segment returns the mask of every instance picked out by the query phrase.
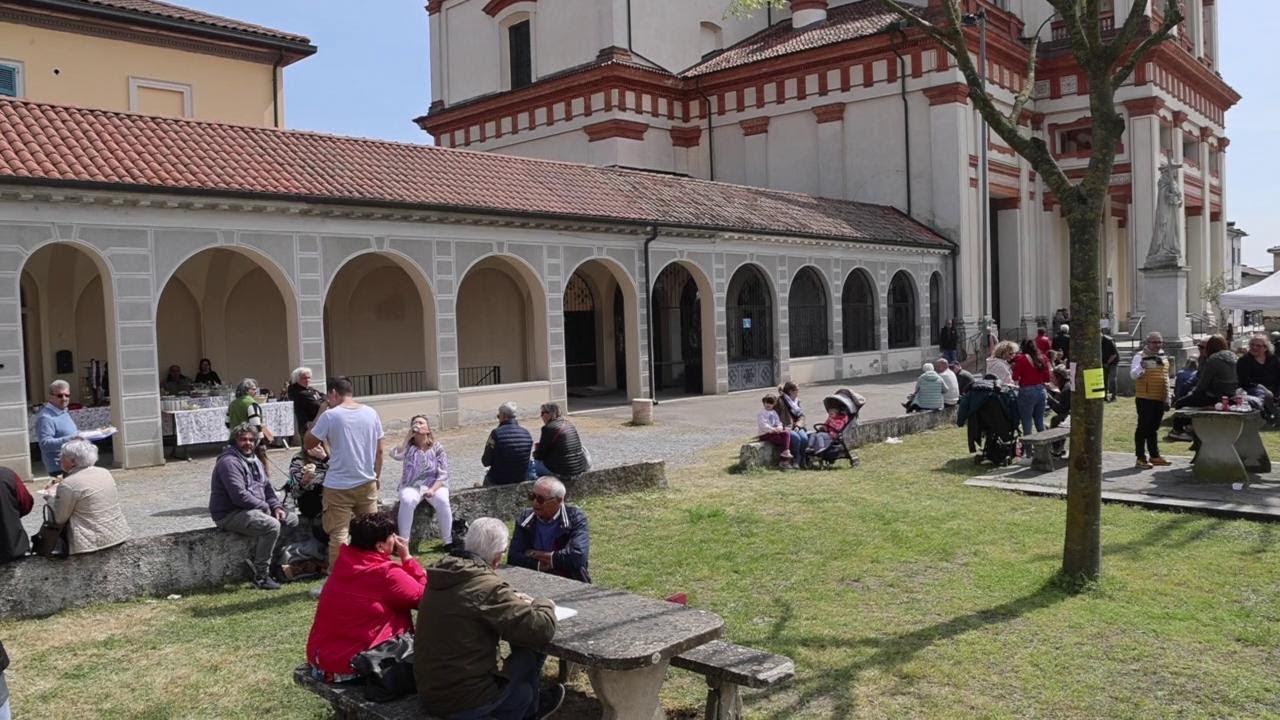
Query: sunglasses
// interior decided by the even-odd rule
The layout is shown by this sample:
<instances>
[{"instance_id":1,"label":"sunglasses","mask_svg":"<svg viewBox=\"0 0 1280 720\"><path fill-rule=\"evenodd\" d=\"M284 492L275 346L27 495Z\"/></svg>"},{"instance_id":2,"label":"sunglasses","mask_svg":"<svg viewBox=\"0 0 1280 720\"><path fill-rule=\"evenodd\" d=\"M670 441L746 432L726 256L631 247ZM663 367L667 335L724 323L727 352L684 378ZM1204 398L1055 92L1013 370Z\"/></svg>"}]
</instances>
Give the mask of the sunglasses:
<instances>
[{"instance_id":1,"label":"sunglasses","mask_svg":"<svg viewBox=\"0 0 1280 720\"><path fill-rule=\"evenodd\" d=\"M51 395L54 397L63 398L70 398L72 394L68 393L56 393Z\"/></svg>"},{"instance_id":2,"label":"sunglasses","mask_svg":"<svg viewBox=\"0 0 1280 720\"><path fill-rule=\"evenodd\" d=\"M547 502L559 499L552 496L542 496L536 493L530 492L527 496L528 500L537 505L541 505Z\"/></svg>"}]
</instances>

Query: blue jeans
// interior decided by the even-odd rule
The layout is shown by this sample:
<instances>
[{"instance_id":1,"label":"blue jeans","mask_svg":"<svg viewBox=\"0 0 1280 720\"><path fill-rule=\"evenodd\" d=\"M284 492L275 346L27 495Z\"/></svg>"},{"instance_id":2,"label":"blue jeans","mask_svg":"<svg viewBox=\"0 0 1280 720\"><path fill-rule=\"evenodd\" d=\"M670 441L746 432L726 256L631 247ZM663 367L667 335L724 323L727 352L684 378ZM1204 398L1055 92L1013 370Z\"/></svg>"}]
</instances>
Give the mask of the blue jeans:
<instances>
[{"instance_id":1,"label":"blue jeans","mask_svg":"<svg viewBox=\"0 0 1280 720\"><path fill-rule=\"evenodd\" d=\"M484 720L491 717L497 720L523 720L536 717L539 697L539 684L542 668L546 655L521 647L512 647L512 651L504 665L508 680L497 700L489 704L450 715L448 720Z\"/></svg>"},{"instance_id":2,"label":"blue jeans","mask_svg":"<svg viewBox=\"0 0 1280 720\"><path fill-rule=\"evenodd\" d=\"M1030 435L1033 424L1037 432L1043 431L1045 427L1044 419L1047 401L1047 392L1043 384L1019 388L1017 402L1024 435Z\"/></svg>"},{"instance_id":3,"label":"blue jeans","mask_svg":"<svg viewBox=\"0 0 1280 720\"><path fill-rule=\"evenodd\" d=\"M807 433L801 429L791 429L789 433L791 437L791 442L790 446L793 454L793 457L797 465L804 466L806 463L805 451L807 447Z\"/></svg>"},{"instance_id":4,"label":"blue jeans","mask_svg":"<svg viewBox=\"0 0 1280 720\"><path fill-rule=\"evenodd\" d=\"M953 349L942 350L943 357L947 360L949 364L957 362L958 355L958 351Z\"/></svg>"},{"instance_id":5,"label":"blue jeans","mask_svg":"<svg viewBox=\"0 0 1280 720\"><path fill-rule=\"evenodd\" d=\"M535 481L537 478L545 476L556 476L541 460L536 459L532 459L530 463L528 478L531 481Z\"/></svg>"}]
</instances>

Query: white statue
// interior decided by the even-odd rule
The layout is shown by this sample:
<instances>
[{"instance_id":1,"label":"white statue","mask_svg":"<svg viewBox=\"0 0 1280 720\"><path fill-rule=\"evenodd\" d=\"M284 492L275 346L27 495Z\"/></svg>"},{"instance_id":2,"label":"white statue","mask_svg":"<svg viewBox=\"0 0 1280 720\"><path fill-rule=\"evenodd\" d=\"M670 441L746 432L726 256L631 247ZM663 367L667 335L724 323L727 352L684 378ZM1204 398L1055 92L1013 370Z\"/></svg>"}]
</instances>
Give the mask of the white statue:
<instances>
[{"instance_id":1,"label":"white statue","mask_svg":"<svg viewBox=\"0 0 1280 720\"><path fill-rule=\"evenodd\" d=\"M1181 227L1177 216L1183 204L1182 194L1178 187L1177 172L1181 165L1170 163L1161 165L1153 233L1146 259L1145 268L1163 268L1180 266L1182 251Z\"/></svg>"}]
</instances>

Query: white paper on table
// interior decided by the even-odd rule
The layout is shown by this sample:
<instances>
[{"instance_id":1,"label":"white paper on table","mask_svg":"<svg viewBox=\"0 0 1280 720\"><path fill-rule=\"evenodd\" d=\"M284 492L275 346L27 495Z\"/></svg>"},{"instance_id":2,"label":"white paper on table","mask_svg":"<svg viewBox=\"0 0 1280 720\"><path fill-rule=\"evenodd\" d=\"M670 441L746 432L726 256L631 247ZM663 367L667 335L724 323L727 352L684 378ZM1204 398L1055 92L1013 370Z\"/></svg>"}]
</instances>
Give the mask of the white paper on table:
<instances>
[{"instance_id":1,"label":"white paper on table","mask_svg":"<svg viewBox=\"0 0 1280 720\"><path fill-rule=\"evenodd\" d=\"M579 612L575 609L557 605L555 608L555 615L557 622L576 616Z\"/></svg>"}]
</instances>

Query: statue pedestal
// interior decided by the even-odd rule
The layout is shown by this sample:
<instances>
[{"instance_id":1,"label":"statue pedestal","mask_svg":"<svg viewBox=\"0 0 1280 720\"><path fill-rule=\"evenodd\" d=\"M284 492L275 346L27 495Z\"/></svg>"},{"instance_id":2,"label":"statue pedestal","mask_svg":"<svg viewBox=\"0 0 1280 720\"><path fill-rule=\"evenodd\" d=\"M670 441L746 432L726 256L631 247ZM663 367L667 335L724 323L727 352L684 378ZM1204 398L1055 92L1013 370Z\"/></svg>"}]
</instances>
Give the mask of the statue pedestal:
<instances>
[{"instance_id":1,"label":"statue pedestal","mask_svg":"<svg viewBox=\"0 0 1280 720\"><path fill-rule=\"evenodd\" d=\"M1152 331L1160 332L1164 340L1164 351L1171 361L1173 368L1178 369L1184 364L1190 350L1194 350L1190 321L1187 316L1186 299L1188 272L1186 267L1168 267L1164 268L1143 268L1143 304L1146 316L1139 333L1143 336Z\"/></svg>"}]
</instances>

